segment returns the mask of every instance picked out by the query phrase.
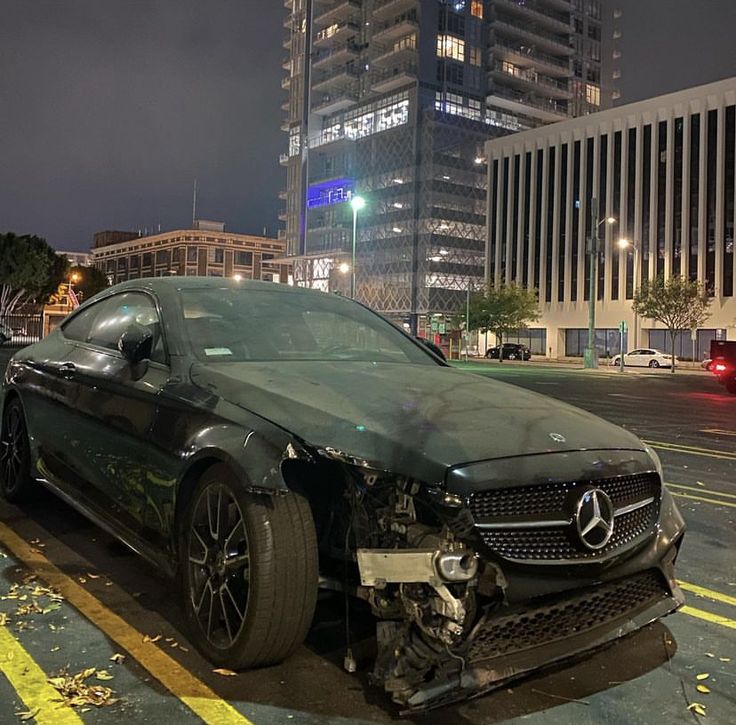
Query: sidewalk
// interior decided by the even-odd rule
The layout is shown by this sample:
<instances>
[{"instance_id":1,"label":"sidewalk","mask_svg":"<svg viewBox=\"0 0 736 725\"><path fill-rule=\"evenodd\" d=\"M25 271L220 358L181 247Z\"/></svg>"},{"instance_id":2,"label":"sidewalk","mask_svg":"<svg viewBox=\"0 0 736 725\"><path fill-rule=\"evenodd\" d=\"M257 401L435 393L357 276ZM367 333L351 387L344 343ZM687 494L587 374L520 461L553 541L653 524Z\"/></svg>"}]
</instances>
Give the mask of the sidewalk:
<instances>
[{"instance_id":1,"label":"sidewalk","mask_svg":"<svg viewBox=\"0 0 736 725\"><path fill-rule=\"evenodd\" d=\"M552 359L541 356L533 356L530 361L510 360L505 360L500 364L498 360L472 356L467 359L468 364L475 363L482 366L489 365L501 366L542 367L550 369L575 370L586 373L599 373L620 374L620 368L609 364L606 360L600 360L598 369L584 369L582 358L572 358ZM713 374L701 368L700 363L681 362L676 365L675 375L687 375L708 376ZM672 375L670 368L625 367L624 374ZM454 364L467 362L463 356L462 358L449 361Z\"/></svg>"}]
</instances>

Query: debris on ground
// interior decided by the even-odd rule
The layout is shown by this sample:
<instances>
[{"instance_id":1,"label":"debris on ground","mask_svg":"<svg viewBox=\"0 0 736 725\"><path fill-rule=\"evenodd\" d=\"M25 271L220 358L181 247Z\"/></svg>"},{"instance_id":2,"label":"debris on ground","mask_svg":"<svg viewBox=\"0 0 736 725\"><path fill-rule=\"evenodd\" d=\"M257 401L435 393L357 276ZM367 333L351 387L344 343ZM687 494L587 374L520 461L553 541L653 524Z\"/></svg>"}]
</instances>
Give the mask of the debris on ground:
<instances>
[{"instance_id":1,"label":"debris on ground","mask_svg":"<svg viewBox=\"0 0 736 725\"><path fill-rule=\"evenodd\" d=\"M111 677L105 670L99 671L95 668L88 668L70 676L64 669L58 676L47 679L48 683L62 695L64 704L73 707L92 705L98 707L113 705L118 701L111 688L96 683L88 684L86 680L103 672Z\"/></svg>"}]
</instances>

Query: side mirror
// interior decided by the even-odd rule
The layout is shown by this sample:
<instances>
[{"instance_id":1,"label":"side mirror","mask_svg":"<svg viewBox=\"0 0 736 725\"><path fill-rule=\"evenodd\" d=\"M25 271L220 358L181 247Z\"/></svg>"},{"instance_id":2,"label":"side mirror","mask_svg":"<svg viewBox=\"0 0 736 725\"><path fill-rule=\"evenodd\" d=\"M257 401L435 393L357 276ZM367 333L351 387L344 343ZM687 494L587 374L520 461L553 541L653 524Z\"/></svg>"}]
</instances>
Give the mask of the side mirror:
<instances>
[{"instance_id":1,"label":"side mirror","mask_svg":"<svg viewBox=\"0 0 736 725\"><path fill-rule=\"evenodd\" d=\"M446 358L441 348L425 338L420 336L416 336L416 340L420 343L436 356L440 358L441 360L446 361Z\"/></svg>"},{"instance_id":2,"label":"side mirror","mask_svg":"<svg viewBox=\"0 0 736 725\"><path fill-rule=\"evenodd\" d=\"M118 349L124 358L133 366L151 358L153 346L153 336L150 330L141 325L134 323L128 327L118 340Z\"/></svg>"}]
</instances>

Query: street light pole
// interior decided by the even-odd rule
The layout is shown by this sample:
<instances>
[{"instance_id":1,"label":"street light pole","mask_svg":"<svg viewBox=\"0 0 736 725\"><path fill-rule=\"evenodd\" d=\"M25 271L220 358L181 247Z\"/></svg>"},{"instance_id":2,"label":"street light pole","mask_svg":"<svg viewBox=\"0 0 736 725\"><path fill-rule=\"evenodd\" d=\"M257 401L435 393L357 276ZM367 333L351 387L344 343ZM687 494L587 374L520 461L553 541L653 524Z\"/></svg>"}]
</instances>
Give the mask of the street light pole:
<instances>
[{"instance_id":1,"label":"street light pole","mask_svg":"<svg viewBox=\"0 0 736 725\"><path fill-rule=\"evenodd\" d=\"M598 200L594 197L591 201L591 236L589 240L589 292L588 315L588 336L587 345L584 352L584 369L594 369L598 367L597 352L595 348L595 320L597 256L599 243Z\"/></svg>"},{"instance_id":2,"label":"street light pole","mask_svg":"<svg viewBox=\"0 0 736 725\"><path fill-rule=\"evenodd\" d=\"M465 333L465 355L466 363L468 360L469 334L469 323L470 301L470 282L469 280L466 295L466 310Z\"/></svg>"},{"instance_id":3,"label":"street light pole","mask_svg":"<svg viewBox=\"0 0 736 725\"><path fill-rule=\"evenodd\" d=\"M618 246L622 249L631 249L633 256L633 266L632 273L633 277L632 290L632 297L636 292L637 284L639 283L641 259L640 253L641 253L640 247L637 241L623 238L618 240ZM629 345L634 348L638 348L638 316L633 306L633 298L632 300L633 328L632 333L633 343Z\"/></svg>"},{"instance_id":4,"label":"street light pole","mask_svg":"<svg viewBox=\"0 0 736 725\"><path fill-rule=\"evenodd\" d=\"M596 298L597 264L600 244L599 233L599 228L603 223L612 224L617 220L611 216L598 220L599 206L597 198L591 198L591 235L588 246L589 260L589 295L588 318L588 341L584 353L584 369L596 369L598 365L597 351L595 345L595 310Z\"/></svg>"},{"instance_id":5,"label":"street light pole","mask_svg":"<svg viewBox=\"0 0 736 725\"><path fill-rule=\"evenodd\" d=\"M351 299L355 299L356 283L356 256L357 234L357 223L358 211L364 208L365 204L365 200L361 197L356 195L351 198L350 203L352 209L353 215L352 242L351 284L350 287L350 295Z\"/></svg>"}]
</instances>

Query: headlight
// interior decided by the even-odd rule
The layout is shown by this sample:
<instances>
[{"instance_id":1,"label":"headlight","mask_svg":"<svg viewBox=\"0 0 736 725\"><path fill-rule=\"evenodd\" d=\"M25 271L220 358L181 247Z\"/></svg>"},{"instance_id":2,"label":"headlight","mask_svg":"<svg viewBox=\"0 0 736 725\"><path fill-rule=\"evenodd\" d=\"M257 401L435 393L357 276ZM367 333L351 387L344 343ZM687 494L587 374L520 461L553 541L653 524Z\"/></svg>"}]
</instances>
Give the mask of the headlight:
<instances>
[{"instance_id":1,"label":"headlight","mask_svg":"<svg viewBox=\"0 0 736 725\"><path fill-rule=\"evenodd\" d=\"M655 468L659 475L662 482L664 482L664 477L662 464L658 455L651 447L647 446L646 445L645 450L654 464Z\"/></svg>"}]
</instances>

